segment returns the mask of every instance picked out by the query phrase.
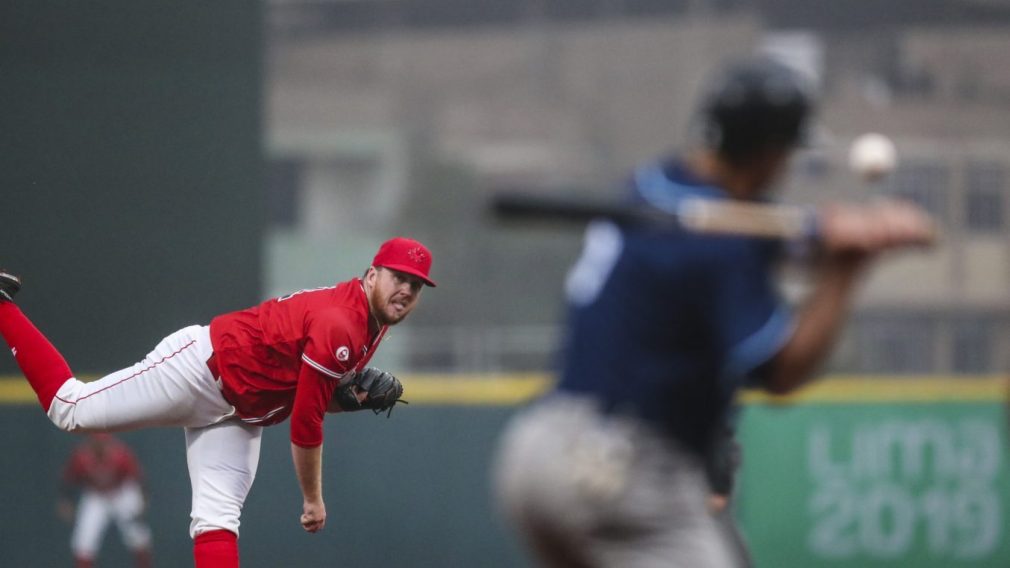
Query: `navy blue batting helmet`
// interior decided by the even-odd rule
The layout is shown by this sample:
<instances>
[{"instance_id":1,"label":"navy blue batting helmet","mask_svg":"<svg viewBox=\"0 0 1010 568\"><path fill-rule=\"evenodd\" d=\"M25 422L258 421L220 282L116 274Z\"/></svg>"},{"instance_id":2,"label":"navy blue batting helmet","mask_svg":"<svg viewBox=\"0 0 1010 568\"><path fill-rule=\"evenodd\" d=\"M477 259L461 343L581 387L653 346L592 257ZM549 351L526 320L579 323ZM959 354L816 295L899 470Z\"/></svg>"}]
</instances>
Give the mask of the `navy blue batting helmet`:
<instances>
[{"instance_id":1,"label":"navy blue batting helmet","mask_svg":"<svg viewBox=\"0 0 1010 568\"><path fill-rule=\"evenodd\" d=\"M813 109L813 103L810 86L796 71L773 59L762 57L744 60L728 65L710 81L702 96L699 112L704 144L732 162L744 162L768 150L793 148L807 137L808 122Z\"/></svg>"}]
</instances>

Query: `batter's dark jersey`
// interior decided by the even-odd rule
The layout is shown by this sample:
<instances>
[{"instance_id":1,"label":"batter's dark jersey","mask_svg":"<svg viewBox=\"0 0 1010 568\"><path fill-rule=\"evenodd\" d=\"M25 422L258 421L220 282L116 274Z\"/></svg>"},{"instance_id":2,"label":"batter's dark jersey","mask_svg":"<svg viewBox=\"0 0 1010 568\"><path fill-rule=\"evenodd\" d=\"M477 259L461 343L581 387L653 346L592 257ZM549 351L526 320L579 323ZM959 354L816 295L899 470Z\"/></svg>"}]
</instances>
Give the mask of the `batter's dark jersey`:
<instances>
[{"instance_id":1,"label":"batter's dark jersey","mask_svg":"<svg viewBox=\"0 0 1010 568\"><path fill-rule=\"evenodd\" d=\"M702 454L725 421L725 416L736 390L747 381L760 379L762 366L782 347L792 331L791 315L777 293L771 272L782 248L771 240L691 234L673 230L625 229L602 221L588 228L584 254L568 276L569 315L558 391L593 395L605 411L628 414L649 422L690 449ZM725 191L702 183L676 162L648 165L635 171L630 198L644 205L671 211L685 198L728 199Z\"/></svg>"}]
</instances>

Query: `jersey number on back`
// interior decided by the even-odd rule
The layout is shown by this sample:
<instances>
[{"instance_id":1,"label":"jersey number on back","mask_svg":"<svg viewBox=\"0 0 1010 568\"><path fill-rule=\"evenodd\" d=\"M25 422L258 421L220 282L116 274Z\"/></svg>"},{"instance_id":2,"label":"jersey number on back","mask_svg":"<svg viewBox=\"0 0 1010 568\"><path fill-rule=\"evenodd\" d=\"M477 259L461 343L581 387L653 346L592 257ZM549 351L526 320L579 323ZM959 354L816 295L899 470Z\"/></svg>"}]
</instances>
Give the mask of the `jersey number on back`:
<instances>
[{"instance_id":1,"label":"jersey number on back","mask_svg":"<svg viewBox=\"0 0 1010 568\"><path fill-rule=\"evenodd\" d=\"M619 228L611 222L594 222L587 228L584 247L579 259L568 273L565 287L568 300L576 306L588 305L596 299L613 270L623 247L623 238Z\"/></svg>"}]
</instances>

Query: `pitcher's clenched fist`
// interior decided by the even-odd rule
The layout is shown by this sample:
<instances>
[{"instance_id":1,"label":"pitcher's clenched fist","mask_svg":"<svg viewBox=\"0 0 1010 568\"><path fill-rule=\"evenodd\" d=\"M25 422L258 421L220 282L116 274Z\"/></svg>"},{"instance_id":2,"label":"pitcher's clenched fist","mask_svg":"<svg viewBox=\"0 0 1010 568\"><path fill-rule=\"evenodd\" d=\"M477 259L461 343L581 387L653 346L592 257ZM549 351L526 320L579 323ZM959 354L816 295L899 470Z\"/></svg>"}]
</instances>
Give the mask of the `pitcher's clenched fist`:
<instances>
[{"instance_id":1,"label":"pitcher's clenched fist","mask_svg":"<svg viewBox=\"0 0 1010 568\"><path fill-rule=\"evenodd\" d=\"M324 503L322 501L314 502L305 501L303 505L303 512L301 516L301 524L306 531L310 533L315 533L324 528L326 519L326 512Z\"/></svg>"}]
</instances>

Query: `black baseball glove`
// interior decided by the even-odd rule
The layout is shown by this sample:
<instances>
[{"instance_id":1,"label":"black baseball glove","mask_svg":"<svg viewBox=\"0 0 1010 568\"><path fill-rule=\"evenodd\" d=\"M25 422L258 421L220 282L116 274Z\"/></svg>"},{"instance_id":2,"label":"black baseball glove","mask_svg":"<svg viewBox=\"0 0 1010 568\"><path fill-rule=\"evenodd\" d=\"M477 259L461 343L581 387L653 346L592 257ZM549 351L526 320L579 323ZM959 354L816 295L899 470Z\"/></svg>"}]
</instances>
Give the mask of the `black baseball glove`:
<instances>
[{"instance_id":1,"label":"black baseball glove","mask_svg":"<svg viewBox=\"0 0 1010 568\"><path fill-rule=\"evenodd\" d=\"M403 393L403 387L399 380L388 372L373 368L365 368L354 376L351 381L337 389L335 394L338 404L343 411L355 411L365 409L371 409L376 414L387 411L387 418L391 413L393 407L397 402L408 403L400 398ZM360 403L356 393L360 391L368 392L368 396Z\"/></svg>"}]
</instances>

